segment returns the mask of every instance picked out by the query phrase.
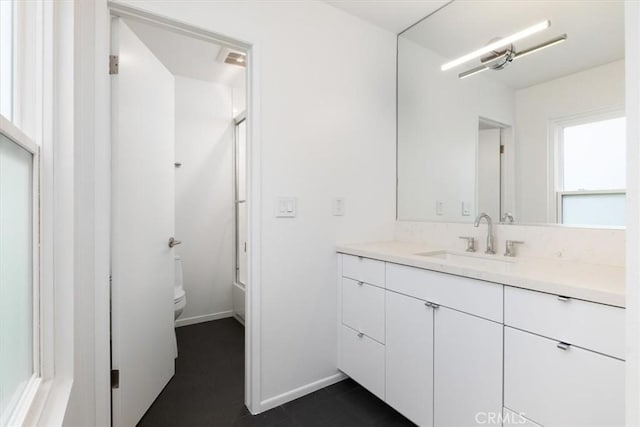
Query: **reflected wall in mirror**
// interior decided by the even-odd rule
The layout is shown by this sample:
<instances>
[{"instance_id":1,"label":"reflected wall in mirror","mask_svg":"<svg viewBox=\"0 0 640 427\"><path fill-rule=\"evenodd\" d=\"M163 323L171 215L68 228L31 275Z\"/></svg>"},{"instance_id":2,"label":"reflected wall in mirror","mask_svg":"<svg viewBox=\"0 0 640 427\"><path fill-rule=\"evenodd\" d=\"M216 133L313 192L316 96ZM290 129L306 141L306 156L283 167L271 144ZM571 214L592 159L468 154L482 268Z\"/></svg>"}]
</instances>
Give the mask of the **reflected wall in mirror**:
<instances>
[{"instance_id":1,"label":"reflected wall in mirror","mask_svg":"<svg viewBox=\"0 0 640 427\"><path fill-rule=\"evenodd\" d=\"M519 223L547 223L587 226L624 226L625 172L624 63L624 1L461 1L455 0L398 36L398 216L399 220L470 222L481 212L486 212L495 220L510 221L509 214Z\"/></svg>"}]
</instances>

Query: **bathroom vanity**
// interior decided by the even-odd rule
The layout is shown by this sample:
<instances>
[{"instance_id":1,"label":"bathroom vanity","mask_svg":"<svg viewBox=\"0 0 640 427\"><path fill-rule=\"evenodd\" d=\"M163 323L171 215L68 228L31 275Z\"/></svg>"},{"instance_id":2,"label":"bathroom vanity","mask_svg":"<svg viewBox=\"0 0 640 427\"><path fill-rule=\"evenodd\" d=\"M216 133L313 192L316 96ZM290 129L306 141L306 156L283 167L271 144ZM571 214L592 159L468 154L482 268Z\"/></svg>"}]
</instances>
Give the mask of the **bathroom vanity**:
<instances>
[{"instance_id":1,"label":"bathroom vanity","mask_svg":"<svg viewBox=\"0 0 640 427\"><path fill-rule=\"evenodd\" d=\"M624 371L625 367L624 300L624 268L563 261L490 256L443 250L413 243L388 242L338 246L339 317L338 322L338 368L419 426L465 426L469 425L624 426Z\"/></svg>"}]
</instances>

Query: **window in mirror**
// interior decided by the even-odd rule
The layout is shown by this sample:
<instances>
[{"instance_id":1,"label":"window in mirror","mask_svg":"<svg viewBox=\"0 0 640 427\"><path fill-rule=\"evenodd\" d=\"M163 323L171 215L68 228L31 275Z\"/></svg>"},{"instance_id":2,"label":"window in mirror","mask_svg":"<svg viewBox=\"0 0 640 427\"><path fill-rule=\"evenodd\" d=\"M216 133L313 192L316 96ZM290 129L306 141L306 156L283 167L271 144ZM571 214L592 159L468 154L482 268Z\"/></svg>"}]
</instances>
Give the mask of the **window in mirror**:
<instances>
[{"instance_id":1,"label":"window in mirror","mask_svg":"<svg viewBox=\"0 0 640 427\"><path fill-rule=\"evenodd\" d=\"M558 218L561 223L571 225L624 226L626 176L626 122L625 117L604 118L591 116L578 123L562 126L558 133L560 162L559 167L559 190L557 196Z\"/></svg>"}]
</instances>

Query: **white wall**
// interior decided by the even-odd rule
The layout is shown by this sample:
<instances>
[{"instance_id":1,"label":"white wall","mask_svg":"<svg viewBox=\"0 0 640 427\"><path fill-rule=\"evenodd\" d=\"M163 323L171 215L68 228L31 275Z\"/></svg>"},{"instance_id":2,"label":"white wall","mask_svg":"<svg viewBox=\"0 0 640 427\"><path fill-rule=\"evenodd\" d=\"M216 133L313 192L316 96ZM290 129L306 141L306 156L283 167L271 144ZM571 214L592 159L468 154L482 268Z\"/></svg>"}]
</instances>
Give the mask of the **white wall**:
<instances>
[{"instance_id":1,"label":"white wall","mask_svg":"<svg viewBox=\"0 0 640 427\"><path fill-rule=\"evenodd\" d=\"M475 218L476 192L476 166L479 116L507 125L514 125L514 90L483 74L460 80L456 71L444 73L439 68L447 59L405 38L399 37L398 71L398 217L403 220L442 221L461 221L470 222ZM461 205L463 201L471 204L470 216L462 216ZM443 200L443 215L436 215L436 200Z\"/></svg>"},{"instance_id":2,"label":"white wall","mask_svg":"<svg viewBox=\"0 0 640 427\"><path fill-rule=\"evenodd\" d=\"M518 222L533 223L555 222L549 216L554 210L548 203L549 180L547 175L549 126L551 120L571 116L576 114L616 107L623 109L625 94L624 61L620 60L527 88L516 91L516 126L515 130L516 210L515 214Z\"/></svg>"},{"instance_id":3,"label":"white wall","mask_svg":"<svg viewBox=\"0 0 640 427\"><path fill-rule=\"evenodd\" d=\"M285 2L211 2L176 1L127 1L129 5L251 43L257 65L256 79L249 91L254 100L259 100L260 115L254 119L260 134L253 144L261 149L261 206L251 225L261 224L261 258L255 261L260 266L261 318L261 388L255 392L265 405L292 398L291 391L334 376L336 372L337 337L335 323L337 316L335 242L343 241L379 240L392 238L395 215L395 35L375 27L321 2L311 1ZM96 45L89 40L79 48L83 55L95 55L95 69L80 70L94 75L99 96L105 95L102 84L109 81L104 69L108 44L106 0L101 0L77 20L94 25ZM276 196L297 195L299 213L296 219L278 219L274 217ZM93 408L89 405L73 405L76 414L66 414L79 425L95 425ZM346 216L337 218L330 214L333 196L346 197ZM108 118L108 96L97 101L95 116L102 126ZM79 347L93 346L92 336L76 342ZM108 132L94 135L102 145ZM93 160L100 163L104 158L96 155ZM82 143L90 145L94 139L88 138ZM103 174L95 185L102 186ZM102 172L102 162L95 167ZM81 300L88 307L92 301Z\"/></svg>"},{"instance_id":4,"label":"white wall","mask_svg":"<svg viewBox=\"0 0 640 427\"><path fill-rule=\"evenodd\" d=\"M175 76L176 109L175 120L175 161L183 164L175 170L176 196L176 238L183 243L175 248L182 259L187 305L178 321L178 325L231 315L232 303L231 297L234 267L234 244L233 139L232 89L219 84Z\"/></svg>"}]
</instances>

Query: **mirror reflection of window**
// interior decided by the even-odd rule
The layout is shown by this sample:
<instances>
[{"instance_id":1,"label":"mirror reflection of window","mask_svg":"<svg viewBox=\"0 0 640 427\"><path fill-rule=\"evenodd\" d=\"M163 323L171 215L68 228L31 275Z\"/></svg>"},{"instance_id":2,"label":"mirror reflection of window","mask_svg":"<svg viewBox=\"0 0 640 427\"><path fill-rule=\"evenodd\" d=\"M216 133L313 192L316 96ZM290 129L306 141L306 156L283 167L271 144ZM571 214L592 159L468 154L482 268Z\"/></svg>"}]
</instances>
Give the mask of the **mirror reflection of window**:
<instances>
[{"instance_id":1,"label":"mirror reflection of window","mask_svg":"<svg viewBox=\"0 0 640 427\"><path fill-rule=\"evenodd\" d=\"M589 117L579 124L563 126L559 134L559 189L557 197L558 223L572 225L595 225L624 226L625 222L626 130L626 117L618 117L601 120L596 117Z\"/></svg>"}]
</instances>

